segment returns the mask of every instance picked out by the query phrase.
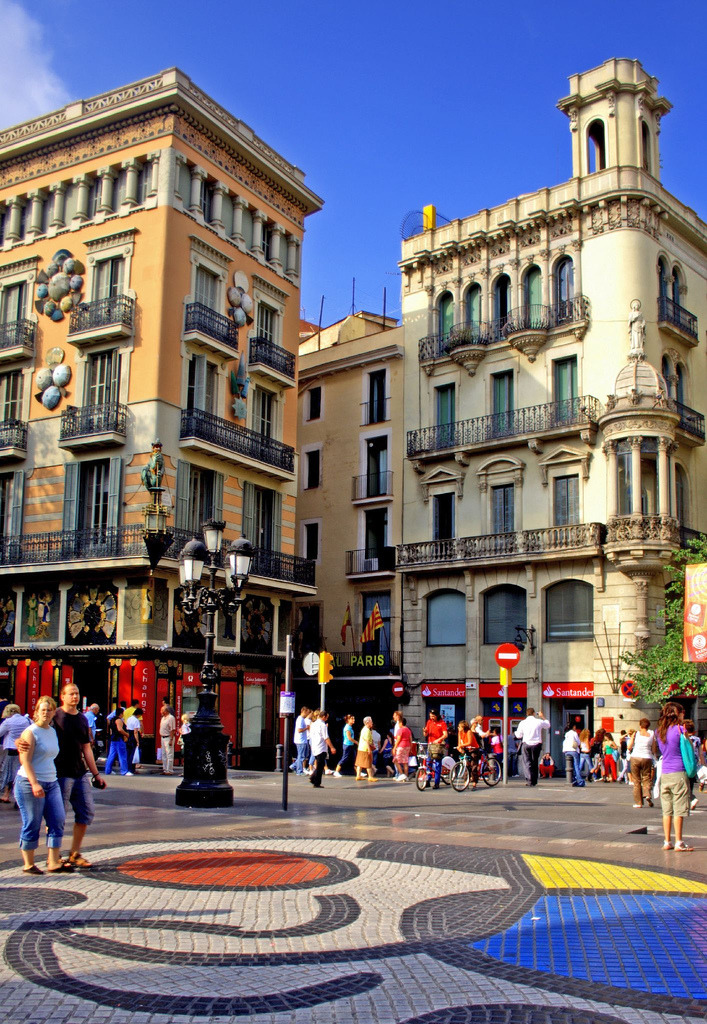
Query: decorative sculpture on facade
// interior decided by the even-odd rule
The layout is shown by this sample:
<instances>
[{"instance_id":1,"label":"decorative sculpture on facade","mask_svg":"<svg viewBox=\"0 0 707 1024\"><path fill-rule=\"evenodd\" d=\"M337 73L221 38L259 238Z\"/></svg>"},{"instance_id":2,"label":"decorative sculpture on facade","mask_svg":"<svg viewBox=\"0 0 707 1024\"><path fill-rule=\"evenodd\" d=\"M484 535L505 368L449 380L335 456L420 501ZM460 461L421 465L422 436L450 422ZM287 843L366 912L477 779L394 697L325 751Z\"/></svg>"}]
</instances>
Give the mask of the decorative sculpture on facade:
<instances>
[{"instance_id":1,"label":"decorative sculpture on facade","mask_svg":"<svg viewBox=\"0 0 707 1024\"><path fill-rule=\"evenodd\" d=\"M161 482L164 475L165 463L162 451L162 442L157 438L152 444L152 452L149 460L143 468L141 472L141 478L143 485L152 497L154 490L161 488Z\"/></svg>"},{"instance_id":2,"label":"decorative sculpture on facade","mask_svg":"<svg viewBox=\"0 0 707 1024\"><path fill-rule=\"evenodd\" d=\"M85 270L84 265L66 249L60 249L54 254L48 267L37 275L37 284L35 308L39 314L44 314L57 323L80 302L84 281L82 274Z\"/></svg>"},{"instance_id":3,"label":"decorative sculpture on facade","mask_svg":"<svg viewBox=\"0 0 707 1024\"><path fill-rule=\"evenodd\" d=\"M36 400L49 410L55 409L63 396L67 397L66 386L71 379L72 372L71 367L63 363L64 357L64 350L59 347L53 347L46 353L47 366L38 370L34 380L38 390L35 396Z\"/></svg>"},{"instance_id":4,"label":"decorative sculpture on facade","mask_svg":"<svg viewBox=\"0 0 707 1024\"><path fill-rule=\"evenodd\" d=\"M646 328L646 322L641 310L641 303L638 299L631 301L631 312L628 320L630 341L630 349L629 358L634 359L641 360L645 359L645 353L644 349Z\"/></svg>"}]
</instances>

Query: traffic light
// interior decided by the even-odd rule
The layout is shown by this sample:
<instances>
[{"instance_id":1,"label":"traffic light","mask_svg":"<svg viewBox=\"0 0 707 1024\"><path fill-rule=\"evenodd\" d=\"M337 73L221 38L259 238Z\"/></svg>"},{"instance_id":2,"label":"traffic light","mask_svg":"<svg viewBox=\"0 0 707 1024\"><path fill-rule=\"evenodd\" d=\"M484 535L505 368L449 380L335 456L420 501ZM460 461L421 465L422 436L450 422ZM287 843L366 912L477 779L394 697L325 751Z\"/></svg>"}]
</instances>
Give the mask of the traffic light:
<instances>
[{"instance_id":1,"label":"traffic light","mask_svg":"<svg viewBox=\"0 0 707 1024\"><path fill-rule=\"evenodd\" d=\"M319 659L318 680L320 684L330 682L333 676L333 655L328 652L324 651L320 652Z\"/></svg>"}]
</instances>

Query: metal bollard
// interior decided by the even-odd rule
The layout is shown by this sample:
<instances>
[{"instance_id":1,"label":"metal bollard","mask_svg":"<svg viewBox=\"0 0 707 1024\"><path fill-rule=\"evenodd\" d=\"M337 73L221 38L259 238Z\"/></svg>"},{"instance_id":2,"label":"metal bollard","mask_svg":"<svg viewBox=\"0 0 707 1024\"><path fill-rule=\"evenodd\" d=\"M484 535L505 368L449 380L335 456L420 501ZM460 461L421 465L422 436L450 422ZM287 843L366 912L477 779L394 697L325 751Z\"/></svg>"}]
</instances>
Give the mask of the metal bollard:
<instances>
[{"instance_id":1,"label":"metal bollard","mask_svg":"<svg viewBox=\"0 0 707 1024\"><path fill-rule=\"evenodd\" d=\"M277 773L282 772L283 768L283 744L276 744L276 757L275 772Z\"/></svg>"},{"instance_id":2,"label":"metal bollard","mask_svg":"<svg viewBox=\"0 0 707 1024\"><path fill-rule=\"evenodd\" d=\"M566 783L571 786L574 781L574 761L571 755L565 755L565 761Z\"/></svg>"}]
</instances>

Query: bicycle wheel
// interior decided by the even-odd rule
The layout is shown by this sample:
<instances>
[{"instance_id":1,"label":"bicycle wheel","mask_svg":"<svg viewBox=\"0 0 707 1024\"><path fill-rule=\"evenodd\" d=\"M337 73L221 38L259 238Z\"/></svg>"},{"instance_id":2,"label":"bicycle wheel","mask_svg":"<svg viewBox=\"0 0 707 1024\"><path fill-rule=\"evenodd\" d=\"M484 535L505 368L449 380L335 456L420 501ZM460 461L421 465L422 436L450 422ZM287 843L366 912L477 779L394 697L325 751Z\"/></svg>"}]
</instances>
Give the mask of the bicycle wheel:
<instances>
[{"instance_id":1,"label":"bicycle wheel","mask_svg":"<svg viewBox=\"0 0 707 1024\"><path fill-rule=\"evenodd\" d=\"M418 790L423 791L427 787L428 781L427 770L423 767L419 767L416 772L415 779Z\"/></svg>"},{"instance_id":2,"label":"bicycle wheel","mask_svg":"<svg viewBox=\"0 0 707 1024\"><path fill-rule=\"evenodd\" d=\"M502 769L500 764L495 757L489 757L484 763L481 768L481 777L486 785L492 787L498 784L502 776Z\"/></svg>"},{"instance_id":3,"label":"bicycle wheel","mask_svg":"<svg viewBox=\"0 0 707 1024\"><path fill-rule=\"evenodd\" d=\"M463 760L456 763L450 772L450 779L453 789L457 792L461 792L467 789L470 779L470 773L466 761Z\"/></svg>"}]
</instances>

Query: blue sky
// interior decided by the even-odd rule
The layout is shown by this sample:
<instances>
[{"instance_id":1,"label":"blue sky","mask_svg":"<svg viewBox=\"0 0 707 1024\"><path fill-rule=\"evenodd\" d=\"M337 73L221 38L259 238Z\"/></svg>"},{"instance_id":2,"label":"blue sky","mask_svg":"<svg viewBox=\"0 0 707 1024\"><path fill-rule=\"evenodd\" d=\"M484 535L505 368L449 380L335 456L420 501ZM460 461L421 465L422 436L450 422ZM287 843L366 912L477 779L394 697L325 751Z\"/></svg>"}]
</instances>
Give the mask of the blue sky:
<instances>
[{"instance_id":1,"label":"blue sky","mask_svg":"<svg viewBox=\"0 0 707 1024\"><path fill-rule=\"evenodd\" d=\"M706 219L707 114L705 93L707 2L688 0L674 6L653 0L597 0L585 4L510 0L498 5L466 0L359 2L351 7L327 0L258 3L122 0L120 5L72 0L0 0L0 19L7 58L0 69L0 124L4 126L176 65L307 174L307 182L326 202L322 212L309 219L304 254L302 309L315 322L324 295L323 323L331 323L352 309L352 279L356 278L356 308L381 312L384 287L390 314L399 315L400 228L405 215L431 201L450 220L570 177L570 134L555 102L568 91L567 77L614 56L638 58L674 106L661 131L662 183Z\"/></svg>"}]
</instances>

